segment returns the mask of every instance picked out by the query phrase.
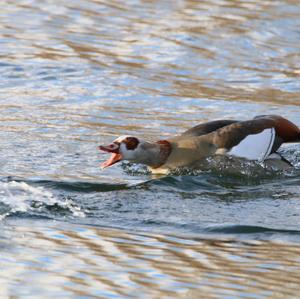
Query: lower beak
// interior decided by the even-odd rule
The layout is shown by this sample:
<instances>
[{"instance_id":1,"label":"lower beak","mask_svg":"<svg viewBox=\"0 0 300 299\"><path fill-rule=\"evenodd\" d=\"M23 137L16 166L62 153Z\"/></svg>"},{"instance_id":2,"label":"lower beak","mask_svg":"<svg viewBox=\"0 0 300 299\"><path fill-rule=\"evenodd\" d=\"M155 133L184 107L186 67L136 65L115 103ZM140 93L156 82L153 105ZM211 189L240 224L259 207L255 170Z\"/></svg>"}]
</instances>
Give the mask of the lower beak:
<instances>
[{"instance_id":1,"label":"lower beak","mask_svg":"<svg viewBox=\"0 0 300 299\"><path fill-rule=\"evenodd\" d=\"M119 145L114 143L113 143L107 146L99 146L99 149L103 151L111 154L110 158L101 164L100 167L103 169L109 167L123 159L120 153L119 152Z\"/></svg>"},{"instance_id":2,"label":"lower beak","mask_svg":"<svg viewBox=\"0 0 300 299\"><path fill-rule=\"evenodd\" d=\"M103 169L109 167L118 162L122 159L122 156L119 154L117 154L113 153L110 158L101 164L100 167Z\"/></svg>"}]
</instances>

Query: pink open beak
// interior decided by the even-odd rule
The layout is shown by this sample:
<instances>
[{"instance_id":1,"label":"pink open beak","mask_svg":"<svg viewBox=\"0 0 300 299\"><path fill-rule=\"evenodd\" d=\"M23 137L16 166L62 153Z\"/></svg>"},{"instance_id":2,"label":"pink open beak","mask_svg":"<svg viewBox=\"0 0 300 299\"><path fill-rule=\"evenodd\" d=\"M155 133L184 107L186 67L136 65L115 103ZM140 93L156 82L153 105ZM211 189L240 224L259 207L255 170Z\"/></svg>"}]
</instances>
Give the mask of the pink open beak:
<instances>
[{"instance_id":1,"label":"pink open beak","mask_svg":"<svg viewBox=\"0 0 300 299\"><path fill-rule=\"evenodd\" d=\"M105 146L100 145L99 148L101 150L105 152L110 153L112 154L109 159L102 163L100 166L103 169L109 167L118 162L123 158L119 152L119 144L117 143L112 143L111 145Z\"/></svg>"}]
</instances>

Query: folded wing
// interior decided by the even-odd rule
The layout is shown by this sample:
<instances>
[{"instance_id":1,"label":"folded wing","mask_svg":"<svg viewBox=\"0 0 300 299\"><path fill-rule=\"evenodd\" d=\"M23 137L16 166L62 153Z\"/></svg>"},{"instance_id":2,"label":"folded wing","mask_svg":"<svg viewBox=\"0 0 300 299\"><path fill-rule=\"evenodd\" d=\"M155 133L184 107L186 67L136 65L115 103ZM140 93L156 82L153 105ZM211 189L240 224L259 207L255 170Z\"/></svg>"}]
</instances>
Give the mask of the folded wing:
<instances>
[{"instance_id":1,"label":"folded wing","mask_svg":"<svg viewBox=\"0 0 300 299\"><path fill-rule=\"evenodd\" d=\"M259 116L253 119L253 120L238 122L225 126L212 133L211 134L212 142L218 149L222 149L229 154L250 159L264 160L278 149L283 142L300 142L300 130L296 125L284 118L274 115L268 116Z\"/></svg>"}]
</instances>

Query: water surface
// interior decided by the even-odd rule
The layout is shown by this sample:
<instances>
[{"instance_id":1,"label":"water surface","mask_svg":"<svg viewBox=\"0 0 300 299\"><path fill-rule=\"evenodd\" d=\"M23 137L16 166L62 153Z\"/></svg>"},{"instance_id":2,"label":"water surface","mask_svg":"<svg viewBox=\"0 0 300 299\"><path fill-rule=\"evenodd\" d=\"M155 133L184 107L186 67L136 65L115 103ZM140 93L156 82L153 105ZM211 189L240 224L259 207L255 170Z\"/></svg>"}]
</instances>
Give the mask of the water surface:
<instances>
[{"instance_id":1,"label":"water surface","mask_svg":"<svg viewBox=\"0 0 300 299\"><path fill-rule=\"evenodd\" d=\"M0 136L1 140L0 157L0 232L1 297L64 298L200 298L247 298L296 297L299 292L300 190L300 146L293 144L283 147L282 154L295 165L295 170L284 172L265 169L261 165L241 161L236 164L211 162L203 171L175 173L165 176L151 176L143 167L123 163L102 171L98 165L108 157L97 150L99 144L109 142L119 135L129 134L151 140L167 138L203 121L222 118L246 119L261 114L280 114L300 125L299 43L300 35L300 4L296 1L124 1L25 1L2 1L0 23Z\"/></svg>"}]
</instances>

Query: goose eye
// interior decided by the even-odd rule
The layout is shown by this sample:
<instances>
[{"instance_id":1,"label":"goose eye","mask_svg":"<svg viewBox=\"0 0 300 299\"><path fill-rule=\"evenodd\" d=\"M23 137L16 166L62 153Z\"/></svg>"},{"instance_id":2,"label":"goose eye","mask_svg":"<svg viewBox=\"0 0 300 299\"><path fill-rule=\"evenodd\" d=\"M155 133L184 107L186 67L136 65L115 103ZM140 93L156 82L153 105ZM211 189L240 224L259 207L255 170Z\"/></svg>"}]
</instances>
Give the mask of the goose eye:
<instances>
[{"instance_id":1,"label":"goose eye","mask_svg":"<svg viewBox=\"0 0 300 299\"><path fill-rule=\"evenodd\" d=\"M126 145L127 150L132 150L136 149L137 145L138 147L139 141L137 138L133 137L127 137L124 141L124 142Z\"/></svg>"}]
</instances>

